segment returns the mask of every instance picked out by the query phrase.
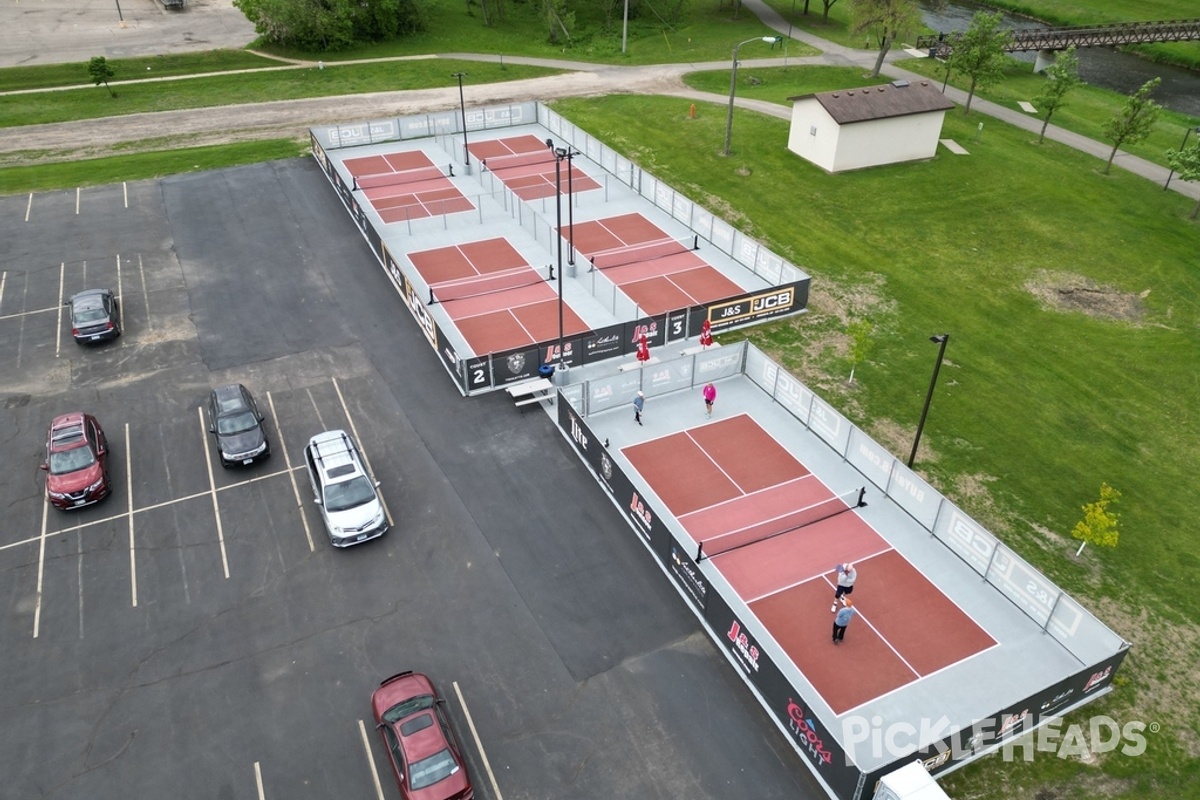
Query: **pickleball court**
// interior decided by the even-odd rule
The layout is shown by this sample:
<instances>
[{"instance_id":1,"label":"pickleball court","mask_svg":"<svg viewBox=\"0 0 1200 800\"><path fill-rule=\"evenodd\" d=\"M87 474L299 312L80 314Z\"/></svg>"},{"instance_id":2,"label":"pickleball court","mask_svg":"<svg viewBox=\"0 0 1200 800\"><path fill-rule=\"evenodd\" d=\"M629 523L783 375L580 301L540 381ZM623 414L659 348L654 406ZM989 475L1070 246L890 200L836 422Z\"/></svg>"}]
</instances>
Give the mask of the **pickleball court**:
<instances>
[{"instance_id":1,"label":"pickleball court","mask_svg":"<svg viewBox=\"0 0 1200 800\"><path fill-rule=\"evenodd\" d=\"M374 208L384 222L390 223L470 210L475 207L449 179L449 169L436 166L426 154L418 149L346 159L343 163L353 179L353 186Z\"/></svg>"}]
</instances>

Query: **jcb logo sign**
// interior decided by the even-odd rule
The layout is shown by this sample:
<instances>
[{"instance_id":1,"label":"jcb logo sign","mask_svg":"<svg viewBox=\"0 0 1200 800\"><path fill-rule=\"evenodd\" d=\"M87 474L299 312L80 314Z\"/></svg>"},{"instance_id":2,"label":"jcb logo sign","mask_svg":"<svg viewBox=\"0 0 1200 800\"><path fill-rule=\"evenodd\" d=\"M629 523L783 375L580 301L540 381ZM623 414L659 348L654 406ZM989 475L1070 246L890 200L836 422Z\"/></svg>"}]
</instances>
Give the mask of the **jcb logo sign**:
<instances>
[{"instance_id":1,"label":"jcb logo sign","mask_svg":"<svg viewBox=\"0 0 1200 800\"><path fill-rule=\"evenodd\" d=\"M714 323L714 329L726 327L734 323L787 312L793 308L795 301L795 287L786 287L762 294L745 297L727 303L710 306L708 314L710 322Z\"/></svg>"},{"instance_id":2,"label":"jcb logo sign","mask_svg":"<svg viewBox=\"0 0 1200 800\"><path fill-rule=\"evenodd\" d=\"M750 299L750 310L752 314L757 314L781 308L790 308L794 300L794 290L789 289L771 294L755 297Z\"/></svg>"}]
</instances>

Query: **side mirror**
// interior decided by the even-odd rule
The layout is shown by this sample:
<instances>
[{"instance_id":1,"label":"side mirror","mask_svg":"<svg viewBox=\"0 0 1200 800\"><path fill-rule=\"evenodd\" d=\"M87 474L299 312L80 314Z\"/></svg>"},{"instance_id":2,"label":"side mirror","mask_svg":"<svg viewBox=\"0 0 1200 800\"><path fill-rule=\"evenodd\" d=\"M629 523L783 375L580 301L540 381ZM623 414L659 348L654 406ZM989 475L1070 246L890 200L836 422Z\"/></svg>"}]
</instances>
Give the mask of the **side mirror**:
<instances>
[{"instance_id":1,"label":"side mirror","mask_svg":"<svg viewBox=\"0 0 1200 800\"><path fill-rule=\"evenodd\" d=\"M374 484L375 487L378 488L381 486L381 482L379 481L375 481Z\"/></svg>"},{"instance_id":2,"label":"side mirror","mask_svg":"<svg viewBox=\"0 0 1200 800\"><path fill-rule=\"evenodd\" d=\"M47 471L48 473L49 469L48 464L44 463L42 464L41 464L39 468L43 471Z\"/></svg>"},{"instance_id":3,"label":"side mirror","mask_svg":"<svg viewBox=\"0 0 1200 800\"><path fill-rule=\"evenodd\" d=\"M322 501L320 497L316 495L314 495L314 502L318 505L323 505Z\"/></svg>"}]
</instances>

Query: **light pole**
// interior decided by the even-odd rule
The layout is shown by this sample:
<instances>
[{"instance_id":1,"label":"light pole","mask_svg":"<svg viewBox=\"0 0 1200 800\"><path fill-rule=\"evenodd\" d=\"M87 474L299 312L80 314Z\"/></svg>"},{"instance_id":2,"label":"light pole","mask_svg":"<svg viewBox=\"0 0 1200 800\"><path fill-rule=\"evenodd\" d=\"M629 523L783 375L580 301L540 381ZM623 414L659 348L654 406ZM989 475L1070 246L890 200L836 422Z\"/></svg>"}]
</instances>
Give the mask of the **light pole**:
<instances>
[{"instance_id":1,"label":"light pole","mask_svg":"<svg viewBox=\"0 0 1200 800\"><path fill-rule=\"evenodd\" d=\"M777 41L777 37L756 37L739 43L733 48L730 91L727 123L723 153L724 156L730 156L730 151L733 117L736 88L736 77L738 65L737 55L741 46L756 41L761 41L773 44Z\"/></svg>"},{"instance_id":2,"label":"light pole","mask_svg":"<svg viewBox=\"0 0 1200 800\"><path fill-rule=\"evenodd\" d=\"M940 345L936 363L932 375L927 395L921 415L913 445L907 464L910 469L913 465L931 401L946 348L950 335L946 333L930 337L930 341Z\"/></svg>"},{"instance_id":3,"label":"light pole","mask_svg":"<svg viewBox=\"0 0 1200 800\"><path fill-rule=\"evenodd\" d=\"M564 160L568 160L568 170L570 170L570 160L573 154L569 148L554 148L552 139L548 139L547 144L555 155L556 171L556 235L557 245L558 319L559 327L558 346L558 367L561 371L563 364L564 326L563 291L562 223L561 202L561 167Z\"/></svg>"},{"instance_id":4,"label":"light pole","mask_svg":"<svg viewBox=\"0 0 1200 800\"><path fill-rule=\"evenodd\" d=\"M467 74L463 72L456 72L451 75L457 78L460 97L460 103L462 126L464 155L465 173L470 175L471 171L467 137L467 127L465 115L465 104L463 90L463 79Z\"/></svg>"},{"instance_id":5,"label":"light pole","mask_svg":"<svg viewBox=\"0 0 1200 800\"><path fill-rule=\"evenodd\" d=\"M1183 140L1181 144L1180 151L1184 150L1189 137L1194 130L1200 135L1200 127L1193 128L1189 127L1186 131ZM1169 173L1168 177L1164 185L1163 190L1166 191L1170 183L1174 173L1174 168Z\"/></svg>"}]
</instances>

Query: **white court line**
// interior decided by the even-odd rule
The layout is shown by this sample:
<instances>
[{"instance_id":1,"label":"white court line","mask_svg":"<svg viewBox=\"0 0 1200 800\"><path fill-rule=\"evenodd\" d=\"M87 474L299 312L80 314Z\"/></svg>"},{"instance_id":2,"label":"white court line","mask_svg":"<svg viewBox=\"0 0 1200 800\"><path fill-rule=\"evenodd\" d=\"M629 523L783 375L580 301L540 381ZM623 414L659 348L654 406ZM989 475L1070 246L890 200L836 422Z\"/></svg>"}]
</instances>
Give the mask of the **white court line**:
<instances>
[{"instance_id":1,"label":"white court line","mask_svg":"<svg viewBox=\"0 0 1200 800\"><path fill-rule=\"evenodd\" d=\"M65 262L60 262L60 268L59 293L57 309L56 340L56 346L55 351L56 359L61 355L61 340L63 324L63 308L65 285Z\"/></svg>"},{"instance_id":2,"label":"white court line","mask_svg":"<svg viewBox=\"0 0 1200 800\"><path fill-rule=\"evenodd\" d=\"M827 572L823 572L797 581L753 598L744 601L747 605L763 600L772 596L792 589L811 581L824 578L828 583ZM890 544L886 548L862 557L854 558L853 563L860 564L879 556L895 550ZM713 556L709 559L717 557Z\"/></svg>"},{"instance_id":3,"label":"white court line","mask_svg":"<svg viewBox=\"0 0 1200 800\"><path fill-rule=\"evenodd\" d=\"M781 487L799 483L815 476L811 472L809 473L789 480L782 483L766 487L725 500L720 501L711 505L686 513L677 518L681 521L688 517L731 503L739 501L744 498L751 497L775 490Z\"/></svg>"},{"instance_id":4,"label":"white court line","mask_svg":"<svg viewBox=\"0 0 1200 800\"><path fill-rule=\"evenodd\" d=\"M362 742L375 787L377 800L384 800L383 792L377 768L374 761L364 723L362 719L358 719L358 723Z\"/></svg>"},{"instance_id":5,"label":"white court line","mask_svg":"<svg viewBox=\"0 0 1200 800\"><path fill-rule=\"evenodd\" d=\"M212 466L212 462L207 433L207 429L204 423L204 407L198 407L199 420L205 453L205 459L210 486L210 492L217 531L224 576L227 580L230 576L222 526L219 503Z\"/></svg>"},{"instance_id":6,"label":"white court line","mask_svg":"<svg viewBox=\"0 0 1200 800\"><path fill-rule=\"evenodd\" d=\"M355 440L357 442L364 461L373 481L376 480L374 476L374 472L360 438L341 391L337 378L335 377L332 381ZM385 499L381 491L379 496L389 523L389 527L394 527L393 519Z\"/></svg>"},{"instance_id":7,"label":"white court line","mask_svg":"<svg viewBox=\"0 0 1200 800\"><path fill-rule=\"evenodd\" d=\"M85 522L47 533L48 538L104 524L124 518L128 512L124 512L89 522ZM156 503L133 510L134 514L141 513L208 496L211 492L206 490L185 496ZM217 493L238 488L260 481L269 479L285 474L285 469L267 475L259 476L225 486L217 487ZM0 546L1 551L36 542L39 538L35 536L5 544Z\"/></svg>"},{"instance_id":8,"label":"white court line","mask_svg":"<svg viewBox=\"0 0 1200 800\"><path fill-rule=\"evenodd\" d=\"M278 449L283 452L297 507L300 513L310 552L315 552L315 547L307 517L304 511L304 505L283 438L283 432L279 422L273 399L272 393L268 390L267 397L277 436Z\"/></svg>"},{"instance_id":9,"label":"white court line","mask_svg":"<svg viewBox=\"0 0 1200 800\"><path fill-rule=\"evenodd\" d=\"M254 762L255 781L259 800L265 800L265 795L262 778L260 762Z\"/></svg>"},{"instance_id":10,"label":"white court line","mask_svg":"<svg viewBox=\"0 0 1200 800\"><path fill-rule=\"evenodd\" d=\"M455 691L484 766L487 773L495 795L496 800L503 800L499 787L487 756L458 683L456 680L453 685Z\"/></svg>"},{"instance_id":11,"label":"white court line","mask_svg":"<svg viewBox=\"0 0 1200 800\"><path fill-rule=\"evenodd\" d=\"M33 192L30 192L28 201L27 205L27 209L24 221L27 222L29 221L31 212L33 197Z\"/></svg>"},{"instance_id":12,"label":"white court line","mask_svg":"<svg viewBox=\"0 0 1200 800\"><path fill-rule=\"evenodd\" d=\"M873 625L872 625L864 612L858 611L856 615L861 618L863 623L867 625L876 635L893 653L913 674L918 681L922 677L920 672L915 669L899 652L881 632ZM831 589L835 589L835 583L829 580L827 576L822 576ZM914 681L909 681L906 685L910 684Z\"/></svg>"},{"instance_id":13,"label":"white court line","mask_svg":"<svg viewBox=\"0 0 1200 800\"><path fill-rule=\"evenodd\" d=\"M129 424L125 423L125 430L126 470L127 506L130 560L131 598L132 607L138 607L137 581L135 546L135 534L133 510L133 505L131 453Z\"/></svg>"},{"instance_id":14,"label":"white court line","mask_svg":"<svg viewBox=\"0 0 1200 800\"><path fill-rule=\"evenodd\" d=\"M47 537L48 513L50 505L48 495L44 489L43 498L43 514L39 546L35 614L34 619L33 638L38 638L40 627L40 617L42 602L45 553L45 545Z\"/></svg>"}]
</instances>

